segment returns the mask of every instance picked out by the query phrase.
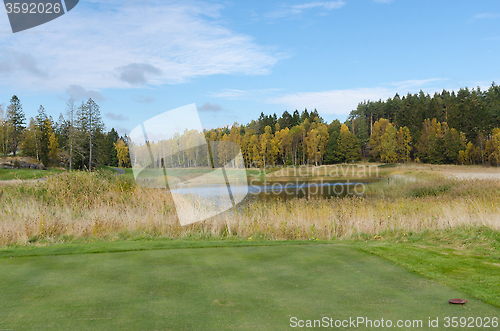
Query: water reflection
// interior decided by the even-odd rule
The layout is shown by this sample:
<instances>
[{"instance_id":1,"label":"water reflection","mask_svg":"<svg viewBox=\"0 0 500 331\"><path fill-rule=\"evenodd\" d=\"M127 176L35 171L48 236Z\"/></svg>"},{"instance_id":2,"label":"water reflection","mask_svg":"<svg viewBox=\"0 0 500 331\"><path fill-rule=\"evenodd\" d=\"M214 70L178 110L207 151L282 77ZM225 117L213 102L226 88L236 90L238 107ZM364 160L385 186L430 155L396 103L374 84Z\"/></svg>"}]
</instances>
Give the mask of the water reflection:
<instances>
[{"instance_id":1,"label":"water reflection","mask_svg":"<svg viewBox=\"0 0 500 331\"><path fill-rule=\"evenodd\" d=\"M346 181L342 182L336 181L326 181L293 181L285 182L281 181L277 182L264 182L250 183L249 188L249 193L247 196L247 200L266 200L278 198L282 200L286 200L296 198L323 198L340 197L358 195L363 195L365 191L365 184L360 182L354 182Z\"/></svg>"},{"instance_id":2,"label":"water reflection","mask_svg":"<svg viewBox=\"0 0 500 331\"><path fill-rule=\"evenodd\" d=\"M279 181L259 181L253 180L248 183L248 186L230 186L231 194L236 195L244 194L248 189L248 193L243 202L267 201L273 199L287 200L297 198L324 198L354 196L360 196L364 194L366 183L362 182L323 180L305 181L301 180ZM209 200L216 204L218 200L222 200L227 193L228 187L224 185L211 185L207 184L202 186L178 188L170 192L188 196L195 196L203 200Z\"/></svg>"}]
</instances>

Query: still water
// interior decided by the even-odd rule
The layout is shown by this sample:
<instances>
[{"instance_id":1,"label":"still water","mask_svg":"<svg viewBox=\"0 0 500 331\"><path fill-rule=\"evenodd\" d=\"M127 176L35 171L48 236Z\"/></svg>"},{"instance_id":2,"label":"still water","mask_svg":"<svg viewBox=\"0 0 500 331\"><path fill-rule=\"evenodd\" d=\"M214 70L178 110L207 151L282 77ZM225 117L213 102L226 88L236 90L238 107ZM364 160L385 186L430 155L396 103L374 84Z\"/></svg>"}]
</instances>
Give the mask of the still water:
<instances>
[{"instance_id":1,"label":"still water","mask_svg":"<svg viewBox=\"0 0 500 331\"><path fill-rule=\"evenodd\" d=\"M230 191L236 201L248 202L263 201L274 199L287 200L297 198L325 198L351 196L360 196L364 195L366 182L360 182L332 180L315 180L261 181L251 180L247 186L241 185L231 186ZM203 199L207 198L217 200L217 197L227 196L228 192L228 187L219 185L204 185L199 187L181 188L172 190L172 193L184 195L193 195L198 196Z\"/></svg>"},{"instance_id":2,"label":"still water","mask_svg":"<svg viewBox=\"0 0 500 331\"><path fill-rule=\"evenodd\" d=\"M323 180L309 181L280 181L274 182L270 181L264 182L254 182L249 184L249 191L246 200L266 200L278 198L282 200L297 198L323 198L340 197L356 195L363 195L365 191L365 184L360 182Z\"/></svg>"}]
</instances>

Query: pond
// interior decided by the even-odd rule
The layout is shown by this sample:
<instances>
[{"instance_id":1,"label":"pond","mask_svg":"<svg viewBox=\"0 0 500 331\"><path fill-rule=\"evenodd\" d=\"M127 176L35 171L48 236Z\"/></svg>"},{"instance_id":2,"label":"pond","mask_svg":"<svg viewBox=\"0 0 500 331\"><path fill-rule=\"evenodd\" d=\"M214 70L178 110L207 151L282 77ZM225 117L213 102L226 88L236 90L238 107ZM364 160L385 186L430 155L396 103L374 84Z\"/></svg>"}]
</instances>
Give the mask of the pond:
<instances>
[{"instance_id":1,"label":"pond","mask_svg":"<svg viewBox=\"0 0 500 331\"><path fill-rule=\"evenodd\" d=\"M268 180L259 180L253 179L248 182L248 186L242 185L235 185L231 186L229 191L234 197L234 201L250 202L261 201L265 201L273 199L287 200L297 198L326 198L352 196L362 196L365 192L365 185L373 180L354 181L350 180L328 179L291 179L274 181ZM228 186L214 185L203 185L198 187L180 188L171 191L174 193L184 195L193 195L198 196L203 199L209 199L215 201L220 197L227 196L228 190Z\"/></svg>"},{"instance_id":2,"label":"pond","mask_svg":"<svg viewBox=\"0 0 500 331\"><path fill-rule=\"evenodd\" d=\"M365 183L354 181L324 180L302 180L258 181L250 182L246 200L266 200L279 198L281 200L286 200L296 198L323 198L340 197L358 195L363 195L365 191Z\"/></svg>"}]
</instances>

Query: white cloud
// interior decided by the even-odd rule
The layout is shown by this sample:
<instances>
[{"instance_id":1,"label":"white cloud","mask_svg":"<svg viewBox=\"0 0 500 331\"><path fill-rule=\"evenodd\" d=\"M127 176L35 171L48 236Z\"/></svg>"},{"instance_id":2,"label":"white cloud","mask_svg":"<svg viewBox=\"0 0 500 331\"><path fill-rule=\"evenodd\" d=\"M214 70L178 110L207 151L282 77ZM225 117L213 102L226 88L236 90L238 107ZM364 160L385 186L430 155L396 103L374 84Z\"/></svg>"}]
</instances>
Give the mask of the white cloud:
<instances>
[{"instance_id":1,"label":"white cloud","mask_svg":"<svg viewBox=\"0 0 500 331\"><path fill-rule=\"evenodd\" d=\"M433 88L429 86L429 83L443 80L434 78L426 80L410 80L401 82L385 84L384 86L369 88L363 88L314 92L305 92L291 93L275 97L267 98L266 103L286 105L289 109L317 109L320 113L327 114L348 115L361 102L370 100L372 101L385 100L394 96L397 92L401 97L409 93L416 93L421 89L425 89L435 91L439 91L443 88Z\"/></svg>"},{"instance_id":2,"label":"white cloud","mask_svg":"<svg viewBox=\"0 0 500 331\"><path fill-rule=\"evenodd\" d=\"M316 2L312 2L296 5L289 5L283 6L279 9L267 14L266 17L271 18L281 18L300 15L306 10L315 9L319 9L325 11L327 11L341 8L345 5L345 1L339 0L337 1Z\"/></svg>"},{"instance_id":3,"label":"white cloud","mask_svg":"<svg viewBox=\"0 0 500 331\"><path fill-rule=\"evenodd\" d=\"M223 74L261 75L268 73L270 68L277 62L279 55L273 53L272 49L257 45L250 36L233 32L221 23L220 16L221 6L201 3L187 4L183 3L175 4L158 1L93 1L86 4L82 3L69 13L49 23L21 33L0 35L0 70L5 69L0 77L0 84L32 90L62 91L71 85L81 86L87 89L126 88L143 84L178 84L195 77ZM0 24L0 30L6 27ZM14 57L15 53L22 57Z\"/></svg>"},{"instance_id":4,"label":"white cloud","mask_svg":"<svg viewBox=\"0 0 500 331\"><path fill-rule=\"evenodd\" d=\"M481 13L473 16L473 20L486 19L495 19L500 18L500 14L498 13Z\"/></svg>"}]
</instances>

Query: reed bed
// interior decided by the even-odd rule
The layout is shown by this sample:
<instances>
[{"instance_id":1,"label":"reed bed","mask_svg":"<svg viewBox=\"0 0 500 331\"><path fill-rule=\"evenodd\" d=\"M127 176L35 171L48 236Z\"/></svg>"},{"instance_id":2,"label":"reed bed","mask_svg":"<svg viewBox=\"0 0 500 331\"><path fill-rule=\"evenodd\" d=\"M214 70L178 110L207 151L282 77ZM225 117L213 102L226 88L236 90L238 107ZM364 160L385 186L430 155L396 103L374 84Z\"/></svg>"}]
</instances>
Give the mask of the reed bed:
<instances>
[{"instance_id":1,"label":"reed bed","mask_svg":"<svg viewBox=\"0 0 500 331\"><path fill-rule=\"evenodd\" d=\"M112 240L128 238L222 238L233 237L250 240L321 239L339 239L362 235L377 236L389 231L404 233L433 229L485 226L500 231L500 182L488 180L460 181L432 175L410 174L399 174L368 186L364 197L351 197L324 199L269 200L245 204L205 221L185 226L180 226L171 196L160 190L137 187L133 181L104 171L93 173L67 173L39 182L0 187L0 245L18 244L22 245L92 239Z\"/></svg>"}]
</instances>

